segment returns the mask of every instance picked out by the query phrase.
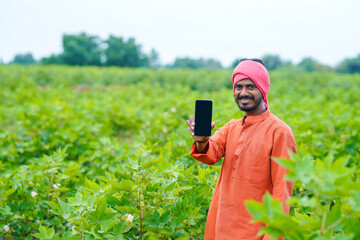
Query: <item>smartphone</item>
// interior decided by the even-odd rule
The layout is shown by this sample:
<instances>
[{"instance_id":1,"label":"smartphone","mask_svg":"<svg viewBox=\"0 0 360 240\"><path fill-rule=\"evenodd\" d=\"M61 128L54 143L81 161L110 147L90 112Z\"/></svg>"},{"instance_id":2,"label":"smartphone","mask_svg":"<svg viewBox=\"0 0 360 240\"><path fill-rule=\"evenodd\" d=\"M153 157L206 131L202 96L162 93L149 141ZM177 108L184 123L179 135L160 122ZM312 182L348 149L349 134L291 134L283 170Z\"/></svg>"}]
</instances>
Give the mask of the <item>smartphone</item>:
<instances>
[{"instance_id":1,"label":"smartphone","mask_svg":"<svg viewBox=\"0 0 360 240\"><path fill-rule=\"evenodd\" d=\"M213 104L211 100L196 100L195 105L195 136L211 136L211 132L212 112L212 108Z\"/></svg>"}]
</instances>

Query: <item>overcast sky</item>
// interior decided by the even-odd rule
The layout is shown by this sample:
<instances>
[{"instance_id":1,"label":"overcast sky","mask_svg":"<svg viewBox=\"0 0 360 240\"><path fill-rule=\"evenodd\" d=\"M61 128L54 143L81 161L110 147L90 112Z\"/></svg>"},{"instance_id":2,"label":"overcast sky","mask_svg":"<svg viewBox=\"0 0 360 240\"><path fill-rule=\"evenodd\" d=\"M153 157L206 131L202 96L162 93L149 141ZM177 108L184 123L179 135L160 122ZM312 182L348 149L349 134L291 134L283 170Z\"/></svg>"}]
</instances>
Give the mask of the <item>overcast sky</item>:
<instances>
[{"instance_id":1,"label":"overcast sky","mask_svg":"<svg viewBox=\"0 0 360 240\"><path fill-rule=\"evenodd\" d=\"M356 0L245 0L101 0L0 0L0 59L5 62L12 60L15 54L31 52L36 59L62 51L61 39L63 33L74 34L85 32L105 39L111 34L128 38L134 36L145 52L149 52L153 47L159 52L161 63L171 63L175 58L188 56L196 58L201 57L219 59L224 65L228 65L237 57L260 57L266 54L278 54L284 59L291 60L296 63L306 56L311 56L325 64L335 65L345 58L354 57L360 53L360 1Z\"/></svg>"}]
</instances>

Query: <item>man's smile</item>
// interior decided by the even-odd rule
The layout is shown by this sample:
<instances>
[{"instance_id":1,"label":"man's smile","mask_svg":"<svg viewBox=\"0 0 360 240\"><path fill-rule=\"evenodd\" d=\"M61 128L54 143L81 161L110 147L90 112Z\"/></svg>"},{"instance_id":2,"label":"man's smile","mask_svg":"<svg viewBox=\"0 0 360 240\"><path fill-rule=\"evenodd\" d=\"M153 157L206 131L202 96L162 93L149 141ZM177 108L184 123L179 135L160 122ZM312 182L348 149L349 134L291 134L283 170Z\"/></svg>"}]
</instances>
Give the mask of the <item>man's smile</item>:
<instances>
[{"instance_id":1,"label":"man's smile","mask_svg":"<svg viewBox=\"0 0 360 240\"><path fill-rule=\"evenodd\" d=\"M240 100L240 103L244 104L248 104L253 101L252 99L244 98Z\"/></svg>"},{"instance_id":2,"label":"man's smile","mask_svg":"<svg viewBox=\"0 0 360 240\"><path fill-rule=\"evenodd\" d=\"M243 104L248 104L254 100L254 97L250 96L239 96L238 98L237 96L237 101L238 99L240 103Z\"/></svg>"}]
</instances>

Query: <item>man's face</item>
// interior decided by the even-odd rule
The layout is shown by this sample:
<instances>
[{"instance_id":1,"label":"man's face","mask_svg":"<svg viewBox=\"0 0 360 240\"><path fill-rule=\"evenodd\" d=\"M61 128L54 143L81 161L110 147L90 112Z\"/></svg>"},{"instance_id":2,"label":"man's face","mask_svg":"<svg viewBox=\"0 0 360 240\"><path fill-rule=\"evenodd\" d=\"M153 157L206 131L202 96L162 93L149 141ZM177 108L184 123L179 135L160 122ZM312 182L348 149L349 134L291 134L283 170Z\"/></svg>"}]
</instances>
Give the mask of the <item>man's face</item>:
<instances>
[{"instance_id":1,"label":"man's face","mask_svg":"<svg viewBox=\"0 0 360 240\"><path fill-rule=\"evenodd\" d=\"M234 90L234 95L236 103L237 103L240 110L247 112L251 112L260 108L261 104L263 101L263 97L260 91L256 86L254 82L250 79L243 79L236 83Z\"/></svg>"}]
</instances>

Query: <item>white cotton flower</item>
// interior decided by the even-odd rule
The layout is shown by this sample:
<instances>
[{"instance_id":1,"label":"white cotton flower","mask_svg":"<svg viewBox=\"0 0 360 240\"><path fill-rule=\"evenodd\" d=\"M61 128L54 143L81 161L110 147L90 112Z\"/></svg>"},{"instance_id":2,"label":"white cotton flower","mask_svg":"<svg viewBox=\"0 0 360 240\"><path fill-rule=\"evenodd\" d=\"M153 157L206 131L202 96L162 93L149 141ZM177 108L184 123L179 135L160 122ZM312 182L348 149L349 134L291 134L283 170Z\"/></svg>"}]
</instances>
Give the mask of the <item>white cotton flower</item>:
<instances>
[{"instance_id":1,"label":"white cotton flower","mask_svg":"<svg viewBox=\"0 0 360 240\"><path fill-rule=\"evenodd\" d=\"M171 108L171 112L174 113L176 112L176 108Z\"/></svg>"},{"instance_id":2,"label":"white cotton flower","mask_svg":"<svg viewBox=\"0 0 360 240\"><path fill-rule=\"evenodd\" d=\"M59 188L61 185L58 183L54 184L53 183L53 187L56 189L60 189Z\"/></svg>"},{"instance_id":3,"label":"white cotton flower","mask_svg":"<svg viewBox=\"0 0 360 240\"><path fill-rule=\"evenodd\" d=\"M75 231L75 226L72 226L72 231Z\"/></svg>"},{"instance_id":4,"label":"white cotton flower","mask_svg":"<svg viewBox=\"0 0 360 240\"><path fill-rule=\"evenodd\" d=\"M37 192L33 191L32 190L31 195L33 197L35 197L39 194Z\"/></svg>"},{"instance_id":5,"label":"white cotton flower","mask_svg":"<svg viewBox=\"0 0 360 240\"><path fill-rule=\"evenodd\" d=\"M5 225L4 228L5 231L9 231L10 229L9 225Z\"/></svg>"},{"instance_id":6,"label":"white cotton flower","mask_svg":"<svg viewBox=\"0 0 360 240\"><path fill-rule=\"evenodd\" d=\"M126 216L126 222L132 222L134 217L132 214L128 214L124 215Z\"/></svg>"}]
</instances>

